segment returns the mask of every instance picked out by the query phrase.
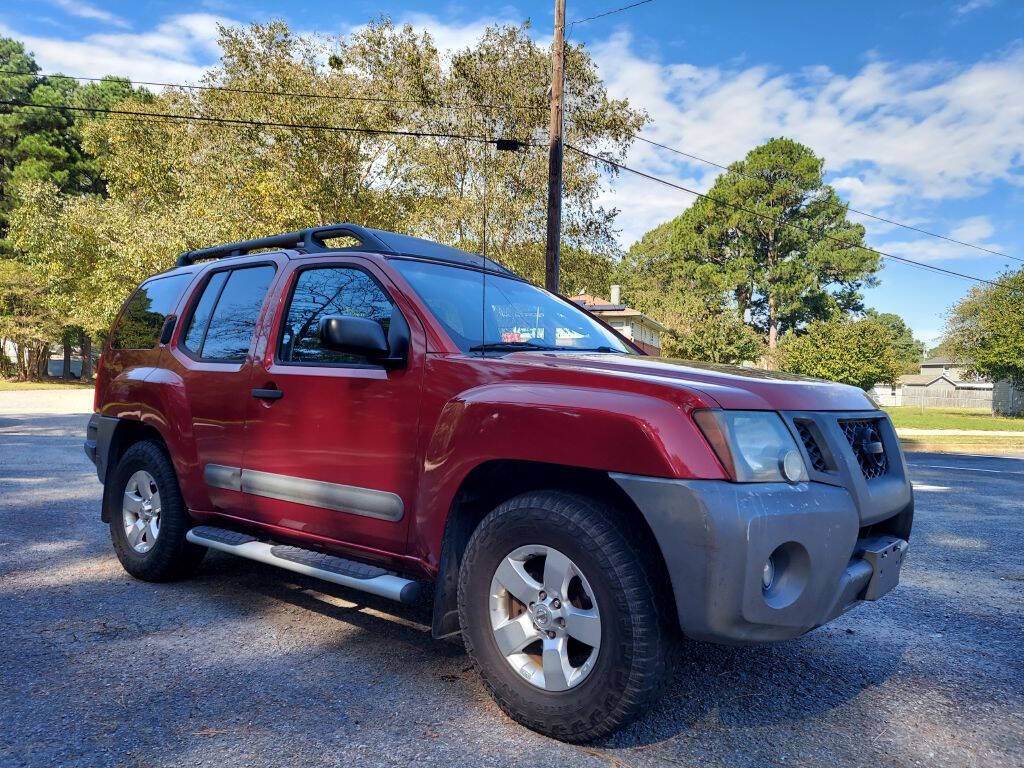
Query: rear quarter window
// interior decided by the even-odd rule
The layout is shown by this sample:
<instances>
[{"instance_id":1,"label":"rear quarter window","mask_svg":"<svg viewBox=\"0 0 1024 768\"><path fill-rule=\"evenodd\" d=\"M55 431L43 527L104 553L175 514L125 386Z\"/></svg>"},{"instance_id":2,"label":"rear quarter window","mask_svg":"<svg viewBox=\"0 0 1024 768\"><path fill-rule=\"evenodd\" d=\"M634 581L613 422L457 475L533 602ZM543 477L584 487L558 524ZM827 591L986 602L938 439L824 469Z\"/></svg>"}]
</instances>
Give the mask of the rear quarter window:
<instances>
[{"instance_id":1,"label":"rear quarter window","mask_svg":"<svg viewBox=\"0 0 1024 768\"><path fill-rule=\"evenodd\" d=\"M133 349L152 349L157 345L162 326L193 275L185 273L149 280L142 284L130 298L111 332L111 348L124 350Z\"/></svg>"}]
</instances>

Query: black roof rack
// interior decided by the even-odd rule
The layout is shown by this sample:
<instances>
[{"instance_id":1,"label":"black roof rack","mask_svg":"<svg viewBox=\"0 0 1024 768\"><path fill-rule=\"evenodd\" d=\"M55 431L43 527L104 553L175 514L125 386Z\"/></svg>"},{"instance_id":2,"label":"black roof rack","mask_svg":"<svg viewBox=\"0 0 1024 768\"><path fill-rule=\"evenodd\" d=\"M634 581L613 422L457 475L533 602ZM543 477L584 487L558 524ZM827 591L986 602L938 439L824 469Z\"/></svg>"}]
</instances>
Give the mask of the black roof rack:
<instances>
[{"instance_id":1,"label":"black roof rack","mask_svg":"<svg viewBox=\"0 0 1024 768\"><path fill-rule=\"evenodd\" d=\"M325 241L336 238L351 237L359 242L358 250L387 254L417 257L468 266L481 267L513 277L519 277L498 263L475 254L432 241L401 234L372 229L349 223L337 223L302 230L184 252L177 258L177 266L186 266L199 261L245 255L257 250L275 248L300 250L309 253L337 250L350 250L333 248Z\"/></svg>"}]
</instances>

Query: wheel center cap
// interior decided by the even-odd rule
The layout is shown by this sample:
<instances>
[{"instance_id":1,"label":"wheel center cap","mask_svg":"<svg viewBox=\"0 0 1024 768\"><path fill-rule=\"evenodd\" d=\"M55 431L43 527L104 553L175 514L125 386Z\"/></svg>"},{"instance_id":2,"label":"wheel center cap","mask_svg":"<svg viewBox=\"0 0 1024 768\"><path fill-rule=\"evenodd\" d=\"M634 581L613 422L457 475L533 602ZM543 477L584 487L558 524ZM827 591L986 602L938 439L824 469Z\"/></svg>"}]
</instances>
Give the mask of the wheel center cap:
<instances>
[{"instance_id":1,"label":"wheel center cap","mask_svg":"<svg viewBox=\"0 0 1024 768\"><path fill-rule=\"evenodd\" d=\"M546 605L540 604L536 604L532 610L534 623L539 627L543 629L547 628L551 624L552 616L550 609Z\"/></svg>"}]
</instances>

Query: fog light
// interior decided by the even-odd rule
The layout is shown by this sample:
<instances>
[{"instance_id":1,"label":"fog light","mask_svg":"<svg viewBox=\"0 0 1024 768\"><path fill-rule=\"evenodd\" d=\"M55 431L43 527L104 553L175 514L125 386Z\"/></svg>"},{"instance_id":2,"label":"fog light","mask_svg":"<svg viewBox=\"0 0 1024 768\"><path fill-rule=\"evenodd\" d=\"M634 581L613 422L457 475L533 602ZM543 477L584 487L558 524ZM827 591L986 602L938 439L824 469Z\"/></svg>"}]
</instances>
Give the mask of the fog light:
<instances>
[{"instance_id":1,"label":"fog light","mask_svg":"<svg viewBox=\"0 0 1024 768\"><path fill-rule=\"evenodd\" d=\"M770 589L774 581L775 575L775 566L773 557L769 557L766 561L763 568L762 578L763 588L766 590Z\"/></svg>"},{"instance_id":2,"label":"fog light","mask_svg":"<svg viewBox=\"0 0 1024 768\"><path fill-rule=\"evenodd\" d=\"M783 476L790 482L794 482L806 481L808 477L807 471L803 459L797 450L788 450L782 457L780 462Z\"/></svg>"}]
</instances>

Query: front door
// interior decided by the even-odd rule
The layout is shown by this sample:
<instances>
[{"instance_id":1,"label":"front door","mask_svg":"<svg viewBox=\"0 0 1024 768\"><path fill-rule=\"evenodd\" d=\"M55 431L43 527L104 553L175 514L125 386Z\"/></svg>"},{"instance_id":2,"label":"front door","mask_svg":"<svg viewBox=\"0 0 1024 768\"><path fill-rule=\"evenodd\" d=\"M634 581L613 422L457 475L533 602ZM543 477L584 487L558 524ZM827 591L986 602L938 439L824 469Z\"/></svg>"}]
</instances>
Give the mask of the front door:
<instances>
[{"instance_id":1,"label":"front door","mask_svg":"<svg viewBox=\"0 0 1024 768\"><path fill-rule=\"evenodd\" d=\"M356 257L334 257L312 262L293 262L282 301L268 330L266 350L255 363L252 386L263 391L250 400L242 483L251 515L257 522L289 530L315 543L347 545L366 550L404 553L418 473L416 458L419 406L425 344L422 330L410 306L374 264ZM319 339L320 320L329 314L370 318L380 323L393 346L399 334L409 338L408 362L404 367L388 370L359 356L325 349Z\"/></svg>"},{"instance_id":2,"label":"front door","mask_svg":"<svg viewBox=\"0 0 1024 768\"><path fill-rule=\"evenodd\" d=\"M189 304L179 333L171 348L172 366L184 384L183 397L191 417L190 427L196 451L193 482L183 483L188 505L195 510L240 516L246 503L238 484L243 453L245 424L250 396L252 369L250 353L265 297L275 276L276 263L219 266L205 275Z\"/></svg>"}]
</instances>

